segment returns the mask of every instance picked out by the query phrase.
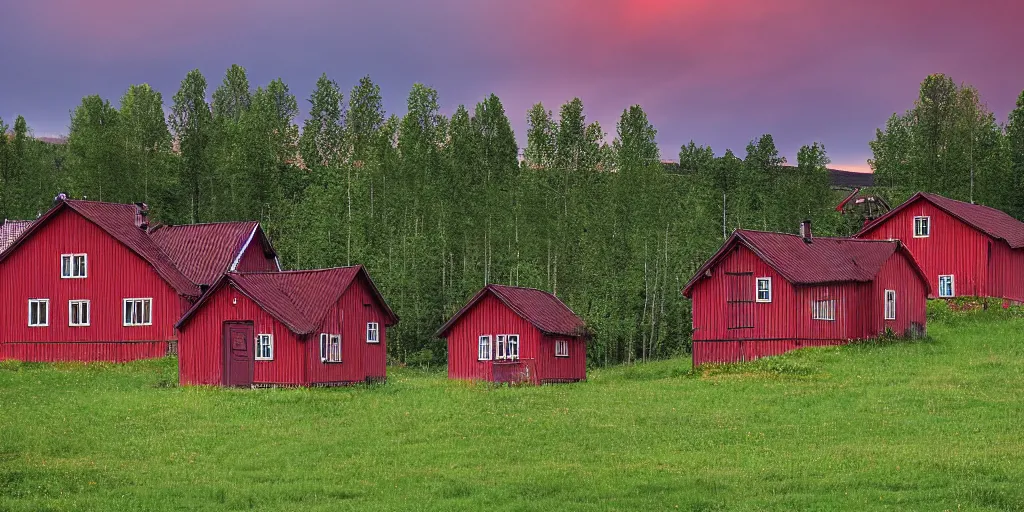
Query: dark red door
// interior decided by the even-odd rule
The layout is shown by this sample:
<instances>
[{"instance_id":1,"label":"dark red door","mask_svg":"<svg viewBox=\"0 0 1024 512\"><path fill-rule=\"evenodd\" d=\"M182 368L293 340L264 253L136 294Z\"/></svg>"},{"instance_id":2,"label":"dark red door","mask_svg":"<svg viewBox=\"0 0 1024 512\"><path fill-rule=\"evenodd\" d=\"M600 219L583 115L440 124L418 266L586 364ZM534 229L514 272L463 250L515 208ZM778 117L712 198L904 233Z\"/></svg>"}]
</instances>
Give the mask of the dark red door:
<instances>
[{"instance_id":1,"label":"dark red door","mask_svg":"<svg viewBox=\"0 0 1024 512\"><path fill-rule=\"evenodd\" d=\"M254 359L254 327L252 322L224 322L223 327L223 346L224 360L223 385L228 386L236 386L247 387L253 384Z\"/></svg>"},{"instance_id":2,"label":"dark red door","mask_svg":"<svg viewBox=\"0 0 1024 512\"><path fill-rule=\"evenodd\" d=\"M727 286L727 307L727 329L748 329L754 327L753 309L755 296L755 281L752 272L726 272Z\"/></svg>"}]
</instances>

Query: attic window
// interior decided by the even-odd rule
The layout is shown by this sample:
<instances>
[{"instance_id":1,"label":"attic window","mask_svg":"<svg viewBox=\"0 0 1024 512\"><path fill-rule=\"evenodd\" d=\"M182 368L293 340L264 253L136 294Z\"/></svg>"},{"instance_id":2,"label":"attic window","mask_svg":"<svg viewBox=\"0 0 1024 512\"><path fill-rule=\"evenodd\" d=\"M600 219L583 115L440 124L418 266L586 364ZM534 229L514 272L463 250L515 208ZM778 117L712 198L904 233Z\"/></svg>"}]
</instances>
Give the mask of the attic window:
<instances>
[{"instance_id":1,"label":"attic window","mask_svg":"<svg viewBox=\"0 0 1024 512\"><path fill-rule=\"evenodd\" d=\"M924 238L930 236L930 216L914 216L914 238Z\"/></svg>"},{"instance_id":2,"label":"attic window","mask_svg":"<svg viewBox=\"0 0 1024 512\"><path fill-rule=\"evenodd\" d=\"M61 254L61 278L67 279L74 278L87 278L87 254Z\"/></svg>"}]
</instances>

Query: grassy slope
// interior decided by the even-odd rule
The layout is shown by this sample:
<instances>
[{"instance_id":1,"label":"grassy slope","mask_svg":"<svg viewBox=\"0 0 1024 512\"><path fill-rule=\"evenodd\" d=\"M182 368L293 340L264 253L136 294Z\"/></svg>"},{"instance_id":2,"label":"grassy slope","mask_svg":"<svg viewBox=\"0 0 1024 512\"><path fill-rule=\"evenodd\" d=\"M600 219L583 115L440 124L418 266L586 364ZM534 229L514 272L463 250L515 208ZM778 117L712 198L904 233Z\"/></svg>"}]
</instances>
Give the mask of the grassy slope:
<instances>
[{"instance_id":1,"label":"grassy slope","mask_svg":"<svg viewBox=\"0 0 1024 512\"><path fill-rule=\"evenodd\" d=\"M174 360L115 365L0 365L0 510L225 509L311 510L366 509L657 509L708 510L801 509L981 510L1024 509L1024 320L990 320L932 325L932 341L910 344L814 349L749 365L739 372L687 378L688 361L676 360L592 372L589 383L514 389L446 382L441 375L393 370L388 385L343 389L234 390L165 388L158 383L176 378Z\"/></svg>"}]
</instances>

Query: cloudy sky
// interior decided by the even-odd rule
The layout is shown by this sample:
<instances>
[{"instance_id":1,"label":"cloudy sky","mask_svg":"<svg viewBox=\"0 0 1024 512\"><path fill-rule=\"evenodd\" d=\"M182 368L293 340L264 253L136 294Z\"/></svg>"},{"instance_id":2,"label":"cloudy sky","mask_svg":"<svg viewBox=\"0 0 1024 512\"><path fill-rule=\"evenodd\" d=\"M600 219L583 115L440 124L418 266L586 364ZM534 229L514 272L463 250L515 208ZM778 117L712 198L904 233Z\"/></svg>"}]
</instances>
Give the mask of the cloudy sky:
<instances>
[{"instance_id":1,"label":"cloudy sky","mask_svg":"<svg viewBox=\"0 0 1024 512\"><path fill-rule=\"evenodd\" d=\"M130 84L146 82L162 92L167 104L187 71L199 67L214 87L232 62L245 66L254 87L281 76L304 107L316 78L324 71L347 90L367 73L381 86L388 112L403 114L406 94L415 81L436 87L446 114L462 103L472 105L493 91L503 100L521 144L525 144L525 112L537 101L554 110L576 95L583 99L589 119L600 121L611 140L619 113L631 104L641 104L656 127L663 158L675 159L680 145L690 140L711 145L719 154L729 147L740 154L749 139L770 132L791 162L800 144L823 141L836 167L865 171L869 140L890 114L910 108L921 80L929 73L943 73L978 87L982 98L1003 122L1024 86L1020 49L1024 48L1024 2L1013 0L950 1L944 0L379 0L373 2L330 0L176 0L35 0L6 4L0 24L6 47L0 54L0 117L9 122L20 113L39 137L67 133L70 112L86 94L99 94L115 102Z\"/></svg>"}]
</instances>

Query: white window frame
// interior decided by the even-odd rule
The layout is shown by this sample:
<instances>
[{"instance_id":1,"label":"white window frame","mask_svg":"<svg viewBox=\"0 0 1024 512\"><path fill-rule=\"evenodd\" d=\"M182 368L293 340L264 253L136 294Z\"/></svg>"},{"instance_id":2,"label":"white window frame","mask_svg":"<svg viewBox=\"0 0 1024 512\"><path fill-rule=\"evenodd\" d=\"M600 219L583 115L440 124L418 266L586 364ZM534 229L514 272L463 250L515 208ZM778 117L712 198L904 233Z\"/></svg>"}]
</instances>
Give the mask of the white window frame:
<instances>
[{"instance_id":1,"label":"white window frame","mask_svg":"<svg viewBox=\"0 0 1024 512\"><path fill-rule=\"evenodd\" d=\"M772 303L772 281L771 277L757 277L755 283L755 300L759 303ZM766 283L766 287L767 297L762 299L761 294L761 283Z\"/></svg>"},{"instance_id":2,"label":"white window frame","mask_svg":"<svg viewBox=\"0 0 1024 512\"><path fill-rule=\"evenodd\" d=\"M896 320L896 290L884 290L884 320Z\"/></svg>"},{"instance_id":3,"label":"white window frame","mask_svg":"<svg viewBox=\"0 0 1024 512\"><path fill-rule=\"evenodd\" d=\"M555 342L554 353L555 357L562 357L566 358L570 356L569 351L568 340L562 339L556 339Z\"/></svg>"},{"instance_id":4,"label":"white window frame","mask_svg":"<svg viewBox=\"0 0 1024 512\"><path fill-rule=\"evenodd\" d=\"M271 334L264 333L256 335L255 346L255 361L272 361L274 358L274 348L273 335ZM266 348L267 355L263 355L263 348Z\"/></svg>"},{"instance_id":5,"label":"white window frame","mask_svg":"<svg viewBox=\"0 0 1024 512\"><path fill-rule=\"evenodd\" d=\"M811 305L812 313L812 320L831 321L835 321L835 311L836 301L833 299L827 299L823 300L813 300Z\"/></svg>"},{"instance_id":6,"label":"white window frame","mask_svg":"<svg viewBox=\"0 0 1024 512\"><path fill-rule=\"evenodd\" d=\"M507 334L506 337L506 359L513 360L519 360L519 334Z\"/></svg>"},{"instance_id":7,"label":"white window frame","mask_svg":"<svg viewBox=\"0 0 1024 512\"><path fill-rule=\"evenodd\" d=\"M60 267L61 277L63 279L83 279L87 277L88 273L88 267L87 254L83 253L70 253L61 255ZM81 274L79 275L75 275L75 258L82 257ZM67 267L65 267L65 260L69 261ZM64 273L66 269L68 273Z\"/></svg>"},{"instance_id":8,"label":"white window frame","mask_svg":"<svg viewBox=\"0 0 1024 512\"><path fill-rule=\"evenodd\" d=\"M366 342L369 343L375 344L380 342L380 338L379 323L375 322L368 322L366 330Z\"/></svg>"},{"instance_id":9,"label":"white window frame","mask_svg":"<svg viewBox=\"0 0 1024 512\"><path fill-rule=\"evenodd\" d=\"M930 237L930 216L914 216L913 219L913 238L926 238ZM922 221L921 225L923 228L920 235L918 230L919 220Z\"/></svg>"},{"instance_id":10,"label":"white window frame","mask_svg":"<svg viewBox=\"0 0 1024 512\"><path fill-rule=\"evenodd\" d=\"M490 335L481 335L478 339L478 361L488 361L492 360L493 353L492 352L492 341Z\"/></svg>"},{"instance_id":11,"label":"white window frame","mask_svg":"<svg viewBox=\"0 0 1024 512\"><path fill-rule=\"evenodd\" d=\"M82 300L68 300L68 323L69 327L85 327L90 326L91 312L91 305L89 300ZM74 311L77 305L79 320L76 324L74 320L75 316ZM85 322L82 322L82 308L83 304L85 306L84 311Z\"/></svg>"},{"instance_id":12,"label":"white window frame","mask_svg":"<svg viewBox=\"0 0 1024 512\"><path fill-rule=\"evenodd\" d=\"M507 346L506 335L500 334L502 335L495 335L494 350L494 360L505 360L507 357Z\"/></svg>"},{"instance_id":13,"label":"white window frame","mask_svg":"<svg viewBox=\"0 0 1024 512\"><path fill-rule=\"evenodd\" d=\"M50 309L49 305L50 299L28 299L28 327L49 327L49 317ZM38 304L43 304L45 308L45 315L41 322L32 323L32 310L34 305L37 306L37 320L40 315L38 313Z\"/></svg>"},{"instance_id":14,"label":"white window frame","mask_svg":"<svg viewBox=\"0 0 1024 512\"><path fill-rule=\"evenodd\" d=\"M123 327L152 326L152 316L153 312L152 303L152 298L123 298L121 313L122 313ZM140 317L139 321L135 321L135 307L141 308ZM130 319L127 310L129 303L132 303L133 311ZM145 317L148 311L148 318Z\"/></svg>"},{"instance_id":15,"label":"white window frame","mask_svg":"<svg viewBox=\"0 0 1024 512\"><path fill-rule=\"evenodd\" d=\"M322 363L342 363L342 336L339 334L333 334L321 333L320 338L320 358Z\"/></svg>"},{"instance_id":16,"label":"white window frame","mask_svg":"<svg viewBox=\"0 0 1024 512\"><path fill-rule=\"evenodd\" d=\"M954 275L940 275L938 278L939 287L938 285L938 293L940 298L951 298L956 296L955 289L955 279ZM943 287L942 285L944 278L948 278L949 282L949 294L943 294Z\"/></svg>"}]
</instances>

